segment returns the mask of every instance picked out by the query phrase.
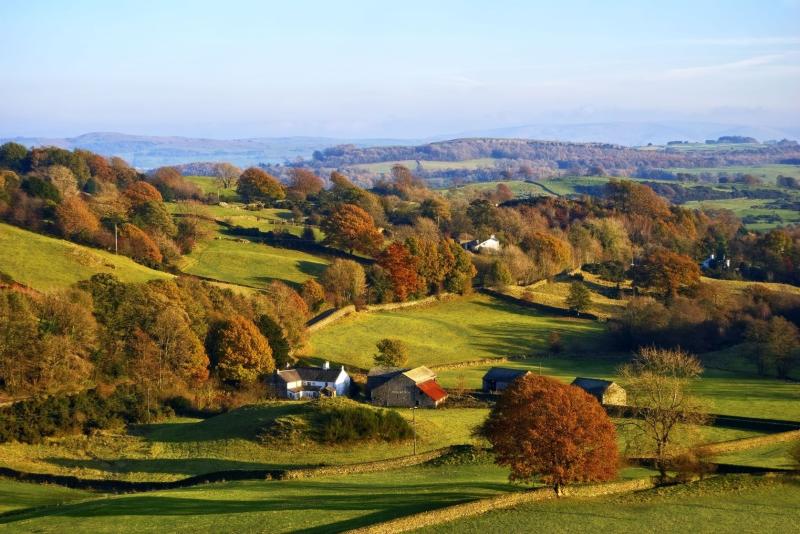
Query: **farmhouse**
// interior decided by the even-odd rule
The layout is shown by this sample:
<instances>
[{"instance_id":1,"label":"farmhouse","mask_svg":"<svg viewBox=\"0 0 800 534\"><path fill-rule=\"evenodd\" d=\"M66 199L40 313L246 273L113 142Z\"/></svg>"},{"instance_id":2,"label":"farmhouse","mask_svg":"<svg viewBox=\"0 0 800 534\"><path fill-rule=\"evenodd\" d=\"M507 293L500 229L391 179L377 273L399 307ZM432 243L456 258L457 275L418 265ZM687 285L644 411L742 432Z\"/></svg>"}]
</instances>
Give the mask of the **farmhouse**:
<instances>
[{"instance_id":1,"label":"farmhouse","mask_svg":"<svg viewBox=\"0 0 800 534\"><path fill-rule=\"evenodd\" d=\"M446 399L447 393L436 381L436 374L426 367L421 366L413 369L393 368L374 368L369 371L367 382L367 392L373 404L384 406L411 407L436 407Z\"/></svg>"},{"instance_id":2,"label":"farmhouse","mask_svg":"<svg viewBox=\"0 0 800 534\"><path fill-rule=\"evenodd\" d=\"M317 398L321 396L347 396L350 387L351 379L343 366L339 369L331 369L327 360L322 367L299 367L277 370L272 377L271 384L273 390L277 397L295 400L306 398Z\"/></svg>"},{"instance_id":3,"label":"farmhouse","mask_svg":"<svg viewBox=\"0 0 800 534\"><path fill-rule=\"evenodd\" d=\"M590 378L577 377L571 384L579 387L596 398L602 405L616 405L625 406L627 401L625 390L620 386L612 381Z\"/></svg>"},{"instance_id":4,"label":"farmhouse","mask_svg":"<svg viewBox=\"0 0 800 534\"><path fill-rule=\"evenodd\" d=\"M492 367L483 377L483 392L488 393L496 393L501 392L507 388L515 380L530 373L530 371L498 367Z\"/></svg>"},{"instance_id":5,"label":"farmhouse","mask_svg":"<svg viewBox=\"0 0 800 534\"><path fill-rule=\"evenodd\" d=\"M501 248L500 242L493 233L489 238L484 240L480 239L476 239L462 243L463 248L472 252L477 253L484 250L494 252L499 252Z\"/></svg>"}]
</instances>

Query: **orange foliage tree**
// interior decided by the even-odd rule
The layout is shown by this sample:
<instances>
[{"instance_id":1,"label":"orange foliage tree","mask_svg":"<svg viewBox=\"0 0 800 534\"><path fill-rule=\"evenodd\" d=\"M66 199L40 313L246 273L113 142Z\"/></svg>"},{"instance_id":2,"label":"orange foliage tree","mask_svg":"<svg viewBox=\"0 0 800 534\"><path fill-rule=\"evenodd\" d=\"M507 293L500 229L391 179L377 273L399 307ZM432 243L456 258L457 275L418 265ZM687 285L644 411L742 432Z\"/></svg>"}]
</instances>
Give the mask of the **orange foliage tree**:
<instances>
[{"instance_id":1,"label":"orange foliage tree","mask_svg":"<svg viewBox=\"0 0 800 534\"><path fill-rule=\"evenodd\" d=\"M155 187L144 181L138 181L133 183L125 189L124 194L129 200L134 207L144 204L149 201L164 202L161 194Z\"/></svg>"},{"instance_id":2,"label":"orange foliage tree","mask_svg":"<svg viewBox=\"0 0 800 534\"><path fill-rule=\"evenodd\" d=\"M417 273L417 268L415 259L403 244L395 242L382 252L378 258L377 262L382 268L386 270L391 281L394 294L398 301L404 301L411 295L416 293L420 290L422 285Z\"/></svg>"},{"instance_id":3,"label":"orange foliage tree","mask_svg":"<svg viewBox=\"0 0 800 534\"><path fill-rule=\"evenodd\" d=\"M321 228L326 233L325 243L332 246L348 250L352 253L356 251L368 254L374 254L381 246L383 239L381 234L375 226L373 219L364 209L352 204L343 204L335 209L329 217L322 221Z\"/></svg>"},{"instance_id":4,"label":"orange foliage tree","mask_svg":"<svg viewBox=\"0 0 800 534\"><path fill-rule=\"evenodd\" d=\"M652 252L643 258L631 271L633 284L638 287L651 288L661 293L666 298L671 298L675 296L679 289L696 286L700 281L700 269L696 262L690 257L663 249L659 249Z\"/></svg>"},{"instance_id":5,"label":"orange foliage tree","mask_svg":"<svg viewBox=\"0 0 800 534\"><path fill-rule=\"evenodd\" d=\"M243 172L239 178L237 186L237 192L245 201L264 200L271 201L285 198L285 191L283 186L275 177L256 167L250 167Z\"/></svg>"},{"instance_id":6,"label":"orange foliage tree","mask_svg":"<svg viewBox=\"0 0 800 534\"><path fill-rule=\"evenodd\" d=\"M511 468L510 479L531 483L537 476L552 486L559 495L563 486L575 482L600 482L615 479L618 467L618 456L615 427L598 401L581 389L544 376L528 375L515 381L502 395L478 432L492 443L497 463Z\"/></svg>"},{"instance_id":7,"label":"orange foliage tree","mask_svg":"<svg viewBox=\"0 0 800 534\"><path fill-rule=\"evenodd\" d=\"M96 234L100 231L100 223L98 219L79 196L66 197L56 209L58 225L59 229L64 236L70 238L76 238L87 241L93 239Z\"/></svg>"},{"instance_id":8,"label":"orange foliage tree","mask_svg":"<svg viewBox=\"0 0 800 534\"><path fill-rule=\"evenodd\" d=\"M304 200L309 195L315 195L323 189L325 184L323 180L308 169L298 168L294 168L289 171L289 190Z\"/></svg>"},{"instance_id":9,"label":"orange foliage tree","mask_svg":"<svg viewBox=\"0 0 800 534\"><path fill-rule=\"evenodd\" d=\"M124 254L131 257L136 260L149 265L155 265L159 264L163 261L163 257L157 245L143 230L132 224L126 224L122 226L119 238L120 251Z\"/></svg>"},{"instance_id":10,"label":"orange foliage tree","mask_svg":"<svg viewBox=\"0 0 800 534\"><path fill-rule=\"evenodd\" d=\"M224 381L238 383L251 383L256 381L258 377L275 369L275 364L268 341L261 333L252 321L240 315L235 315L223 323L213 333L210 341L212 361L220 379Z\"/></svg>"}]
</instances>

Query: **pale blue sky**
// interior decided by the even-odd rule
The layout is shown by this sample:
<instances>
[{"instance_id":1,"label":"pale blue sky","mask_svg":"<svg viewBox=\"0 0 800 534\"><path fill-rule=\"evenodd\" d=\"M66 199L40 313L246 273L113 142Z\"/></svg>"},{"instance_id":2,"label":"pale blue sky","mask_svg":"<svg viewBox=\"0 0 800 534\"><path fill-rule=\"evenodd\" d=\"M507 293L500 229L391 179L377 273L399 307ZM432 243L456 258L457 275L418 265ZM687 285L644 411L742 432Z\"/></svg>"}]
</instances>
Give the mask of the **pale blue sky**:
<instances>
[{"instance_id":1,"label":"pale blue sky","mask_svg":"<svg viewBox=\"0 0 800 534\"><path fill-rule=\"evenodd\" d=\"M800 1L616 1L401 1L179 1L1 0L0 13L0 135L73 135L89 131L228 137L297 135L415 137L540 122L690 119L780 126L799 123L800 111Z\"/></svg>"}]
</instances>

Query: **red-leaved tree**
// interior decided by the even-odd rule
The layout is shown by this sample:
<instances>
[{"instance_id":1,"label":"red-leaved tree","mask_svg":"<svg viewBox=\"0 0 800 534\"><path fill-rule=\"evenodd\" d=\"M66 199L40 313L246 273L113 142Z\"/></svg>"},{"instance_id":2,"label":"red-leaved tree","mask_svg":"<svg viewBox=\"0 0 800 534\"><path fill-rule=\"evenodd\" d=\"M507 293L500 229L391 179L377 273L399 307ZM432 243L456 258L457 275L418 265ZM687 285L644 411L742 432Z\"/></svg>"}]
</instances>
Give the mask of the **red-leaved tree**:
<instances>
[{"instance_id":1,"label":"red-leaved tree","mask_svg":"<svg viewBox=\"0 0 800 534\"><path fill-rule=\"evenodd\" d=\"M388 272L394 294L398 301L405 301L410 295L418 292L421 288L420 280L417 274L417 268L415 259L403 244L395 242L382 252L378 258L378 264Z\"/></svg>"},{"instance_id":2,"label":"red-leaved tree","mask_svg":"<svg viewBox=\"0 0 800 534\"><path fill-rule=\"evenodd\" d=\"M511 468L510 480L530 482L537 478L551 485L558 495L564 485L575 482L600 482L615 479L618 467L618 455L615 427L597 400L578 387L564 384L552 378L528 374L513 383L502 395L478 432L492 443L497 464Z\"/></svg>"}]
</instances>

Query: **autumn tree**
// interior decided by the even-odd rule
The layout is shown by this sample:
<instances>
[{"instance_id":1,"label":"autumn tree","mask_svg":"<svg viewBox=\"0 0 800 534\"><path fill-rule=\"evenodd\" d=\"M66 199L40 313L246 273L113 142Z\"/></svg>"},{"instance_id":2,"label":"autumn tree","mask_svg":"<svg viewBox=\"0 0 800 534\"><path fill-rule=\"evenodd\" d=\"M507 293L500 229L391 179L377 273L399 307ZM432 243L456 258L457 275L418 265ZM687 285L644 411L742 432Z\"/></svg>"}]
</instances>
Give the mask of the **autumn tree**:
<instances>
[{"instance_id":1,"label":"autumn tree","mask_svg":"<svg viewBox=\"0 0 800 534\"><path fill-rule=\"evenodd\" d=\"M679 290L696 286L700 281L700 269L696 262L687 256L663 249L658 249L645 256L631 270L631 275L634 286L653 289L658 292L666 299L671 299L675 297Z\"/></svg>"},{"instance_id":2,"label":"autumn tree","mask_svg":"<svg viewBox=\"0 0 800 534\"><path fill-rule=\"evenodd\" d=\"M477 272L468 253L457 243L452 239L445 241L453 260L453 266L446 276L444 282L444 286L447 291L460 294L468 294L472 289L472 280Z\"/></svg>"},{"instance_id":3,"label":"autumn tree","mask_svg":"<svg viewBox=\"0 0 800 534\"><path fill-rule=\"evenodd\" d=\"M774 316L768 320L755 319L749 324L745 333L745 338L750 344L753 349L752 356L755 361L759 374L764 376L770 367L774 367L779 378L787 378L790 372L800 357L800 332L794 324L779 316Z\"/></svg>"},{"instance_id":4,"label":"autumn tree","mask_svg":"<svg viewBox=\"0 0 800 534\"><path fill-rule=\"evenodd\" d=\"M404 301L410 296L418 292L421 288L421 284L417 275L415 258L410 254L408 250L403 244L396 242L392 244L378 256L377 264L387 272L391 281L393 291L395 298L399 301Z\"/></svg>"},{"instance_id":5,"label":"autumn tree","mask_svg":"<svg viewBox=\"0 0 800 534\"><path fill-rule=\"evenodd\" d=\"M198 199L202 197L202 191L197 185L190 182L184 178L179 170L173 167L162 167L157 169L150 175L149 179L152 185L158 189L164 199L168 201L172 201L182 199Z\"/></svg>"},{"instance_id":6,"label":"autumn tree","mask_svg":"<svg viewBox=\"0 0 800 534\"><path fill-rule=\"evenodd\" d=\"M276 178L264 171L256 167L250 167L243 172L239 178L237 185L237 192L245 202L260 201L267 201L269 202L285 198L285 190L283 186Z\"/></svg>"},{"instance_id":7,"label":"autumn tree","mask_svg":"<svg viewBox=\"0 0 800 534\"><path fill-rule=\"evenodd\" d=\"M530 256L533 262L535 271L540 279L550 278L572 266L572 252L570 244L562 239L544 232L531 232L524 237L521 246Z\"/></svg>"},{"instance_id":8,"label":"autumn tree","mask_svg":"<svg viewBox=\"0 0 800 534\"><path fill-rule=\"evenodd\" d=\"M300 168L292 168L289 172L289 190L299 198L304 200L309 196L315 195L324 189L325 183L321 178L308 169Z\"/></svg>"},{"instance_id":9,"label":"autumn tree","mask_svg":"<svg viewBox=\"0 0 800 534\"><path fill-rule=\"evenodd\" d=\"M325 303L325 290L320 283L313 279L310 279L302 284L301 291L301 295L308 307L313 312L318 312Z\"/></svg>"},{"instance_id":10,"label":"autumn tree","mask_svg":"<svg viewBox=\"0 0 800 534\"><path fill-rule=\"evenodd\" d=\"M225 189L231 188L236 184L239 177L242 173L241 169L230 163L225 162L217 165L214 171L218 187Z\"/></svg>"},{"instance_id":11,"label":"autumn tree","mask_svg":"<svg viewBox=\"0 0 800 534\"><path fill-rule=\"evenodd\" d=\"M159 203L163 202L163 197L159 191L149 183L142 181L136 181L128 186L123 192L124 196L128 199L133 207L136 207L150 201L158 202Z\"/></svg>"},{"instance_id":12,"label":"autumn tree","mask_svg":"<svg viewBox=\"0 0 800 534\"><path fill-rule=\"evenodd\" d=\"M492 443L497 464L511 468L510 479L530 483L539 478L552 486L558 495L564 486L576 482L600 482L613 480L617 473L618 459L615 427L603 408L594 398L581 389L547 377L530 374L516 380L500 397L478 432Z\"/></svg>"},{"instance_id":13,"label":"autumn tree","mask_svg":"<svg viewBox=\"0 0 800 534\"><path fill-rule=\"evenodd\" d=\"M375 365L383 367L403 367L407 365L408 361L408 348L402 340L393 338L384 338L376 344L378 352L374 357L374 361Z\"/></svg>"},{"instance_id":14,"label":"autumn tree","mask_svg":"<svg viewBox=\"0 0 800 534\"><path fill-rule=\"evenodd\" d=\"M309 308L299 293L287 284L273 279L266 287L264 291L268 305L261 308L261 313L266 313L276 320L285 331L286 337L293 348L301 347L305 343L306 337L305 325L310 317Z\"/></svg>"},{"instance_id":15,"label":"autumn tree","mask_svg":"<svg viewBox=\"0 0 800 534\"><path fill-rule=\"evenodd\" d=\"M321 226L326 235L324 242L328 245L347 250L351 253L356 251L366 254L373 254L379 249L383 239L381 234L375 226L373 219L368 213L358 206L351 204L344 204L334 209L330 216L323 220Z\"/></svg>"},{"instance_id":16,"label":"autumn tree","mask_svg":"<svg viewBox=\"0 0 800 534\"><path fill-rule=\"evenodd\" d=\"M569 293L566 299L566 304L570 310L578 314L586 310L591 304L591 294L587 287L582 282L576 281L576 282L571 283Z\"/></svg>"},{"instance_id":17,"label":"autumn tree","mask_svg":"<svg viewBox=\"0 0 800 534\"><path fill-rule=\"evenodd\" d=\"M234 315L216 327L211 334L210 345L213 366L221 380L237 384L244 384L254 382L262 375L275 370L275 363L269 343L253 322L240 315Z\"/></svg>"},{"instance_id":18,"label":"autumn tree","mask_svg":"<svg viewBox=\"0 0 800 534\"><path fill-rule=\"evenodd\" d=\"M436 222L438 225L445 221L449 221L451 217L451 211L449 203L444 198L437 196L436 196L423 200L420 206L420 214L424 217L428 218Z\"/></svg>"},{"instance_id":19,"label":"autumn tree","mask_svg":"<svg viewBox=\"0 0 800 534\"><path fill-rule=\"evenodd\" d=\"M146 233L136 226L128 223L123 225L119 234L119 250L124 254L142 263L153 266L156 266L163 261L163 257L159 248L153 240Z\"/></svg>"},{"instance_id":20,"label":"autumn tree","mask_svg":"<svg viewBox=\"0 0 800 534\"><path fill-rule=\"evenodd\" d=\"M513 280L511 272L505 262L500 259L493 261L487 274L487 284L493 287L502 289L513 283Z\"/></svg>"},{"instance_id":21,"label":"autumn tree","mask_svg":"<svg viewBox=\"0 0 800 534\"><path fill-rule=\"evenodd\" d=\"M363 295L366 289L366 276L363 267L353 260L336 259L325 270L321 278L321 282L326 291L330 294L335 305L338 307L357 302Z\"/></svg>"},{"instance_id":22,"label":"autumn tree","mask_svg":"<svg viewBox=\"0 0 800 534\"><path fill-rule=\"evenodd\" d=\"M280 368L291 362L291 347L283 329L279 323L269 315L263 314L256 319L255 324L264 337L267 339L276 367Z\"/></svg>"},{"instance_id":23,"label":"autumn tree","mask_svg":"<svg viewBox=\"0 0 800 534\"><path fill-rule=\"evenodd\" d=\"M64 199L60 205L56 208L56 212L58 227L60 231L65 237L85 241L91 241L101 228L100 223L97 217L88 207L79 196L72 196Z\"/></svg>"},{"instance_id":24,"label":"autumn tree","mask_svg":"<svg viewBox=\"0 0 800 534\"><path fill-rule=\"evenodd\" d=\"M648 347L639 350L633 360L620 369L620 380L627 391L627 402L633 411L633 416L626 424L631 440L631 445L653 455L662 479L666 478L671 459L677 454L690 438L691 426L706 423L705 407L691 391L692 384L699 378L703 371L702 365L697 358L679 349L663 349Z\"/></svg>"}]
</instances>

